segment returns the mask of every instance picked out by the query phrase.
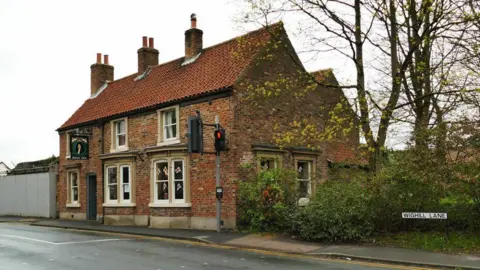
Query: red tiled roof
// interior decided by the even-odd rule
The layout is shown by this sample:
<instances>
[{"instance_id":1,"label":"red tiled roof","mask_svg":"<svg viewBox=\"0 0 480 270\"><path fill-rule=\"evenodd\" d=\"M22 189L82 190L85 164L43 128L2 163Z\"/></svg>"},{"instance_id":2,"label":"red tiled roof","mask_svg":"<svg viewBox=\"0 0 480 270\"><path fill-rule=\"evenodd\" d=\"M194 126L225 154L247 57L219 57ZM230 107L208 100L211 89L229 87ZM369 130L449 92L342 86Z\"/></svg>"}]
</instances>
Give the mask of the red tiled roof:
<instances>
[{"instance_id":1,"label":"red tiled roof","mask_svg":"<svg viewBox=\"0 0 480 270\"><path fill-rule=\"evenodd\" d=\"M85 101L83 105L61 126L59 130L76 127L81 124L130 112L174 101L221 90L233 85L239 75L255 56L262 44L266 44L270 37L269 31L263 28L231 40L204 49L199 57L193 63L183 66L184 57L153 67L150 73L141 80L133 81L139 75L136 73L109 83L107 88L96 97ZM275 25L281 26L281 22Z\"/></svg>"}]
</instances>

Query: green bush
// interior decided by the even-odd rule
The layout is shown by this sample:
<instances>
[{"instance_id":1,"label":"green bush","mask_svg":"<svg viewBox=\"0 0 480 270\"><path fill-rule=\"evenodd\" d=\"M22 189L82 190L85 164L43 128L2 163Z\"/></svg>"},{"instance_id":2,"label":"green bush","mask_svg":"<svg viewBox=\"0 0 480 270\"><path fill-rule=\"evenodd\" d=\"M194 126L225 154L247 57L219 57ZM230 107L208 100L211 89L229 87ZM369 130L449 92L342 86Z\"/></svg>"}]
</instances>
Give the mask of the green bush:
<instances>
[{"instance_id":1,"label":"green bush","mask_svg":"<svg viewBox=\"0 0 480 270\"><path fill-rule=\"evenodd\" d=\"M297 190L296 173L290 170L281 170L265 171L240 184L239 195L239 228L255 232L289 232L307 240L330 242L341 242L359 240L375 234L393 234L401 232L416 232L421 231L444 232L446 221L440 220L402 219L402 212L448 212L448 226L451 231L480 231L480 167L480 163L474 162L453 166L446 164L440 165L436 159L428 160L428 153L409 151L398 153L392 153L382 171L375 176L357 168L331 168L328 181L317 185L317 193L311 198L307 206L299 207Z\"/></svg>"},{"instance_id":2,"label":"green bush","mask_svg":"<svg viewBox=\"0 0 480 270\"><path fill-rule=\"evenodd\" d=\"M294 171L283 169L277 169L262 172L252 179L239 183L239 228L254 232L283 232L289 230L293 221L297 206L296 185L296 175Z\"/></svg>"},{"instance_id":3,"label":"green bush","mask_svg":"<svg viewBox=\"0 0 480 270\"><path fill-rule=\"evenodd\" d=\"M356 240L371 235L374 231L374 224L375 214L371 207L371 195L366 184L358 181L352 181L348 183L330 181L320 186L315 198L305 207L300 212L297 216L294 231L301 237L308 240L323 241L331 242Z\"/></svg>"}]
</instances>

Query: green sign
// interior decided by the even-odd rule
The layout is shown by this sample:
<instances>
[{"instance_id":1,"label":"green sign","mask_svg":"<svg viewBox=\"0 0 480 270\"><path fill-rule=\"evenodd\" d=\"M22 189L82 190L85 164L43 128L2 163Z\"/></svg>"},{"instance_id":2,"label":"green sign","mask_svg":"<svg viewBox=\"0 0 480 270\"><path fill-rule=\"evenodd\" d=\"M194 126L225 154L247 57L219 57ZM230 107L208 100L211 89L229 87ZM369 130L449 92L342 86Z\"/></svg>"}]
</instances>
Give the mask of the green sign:
<instances>
[{"instance_id":1,"label":"green sign","mask_svg":"<svg viewBox=\"0 0 480 270\"><path fill-rule=\"evenodd\" d=\"M87 160L89 155L89 149L88 136L76 135L71 135L70 138L70 145L71 159L74 160Z\"/></svg>"}]
</instances>

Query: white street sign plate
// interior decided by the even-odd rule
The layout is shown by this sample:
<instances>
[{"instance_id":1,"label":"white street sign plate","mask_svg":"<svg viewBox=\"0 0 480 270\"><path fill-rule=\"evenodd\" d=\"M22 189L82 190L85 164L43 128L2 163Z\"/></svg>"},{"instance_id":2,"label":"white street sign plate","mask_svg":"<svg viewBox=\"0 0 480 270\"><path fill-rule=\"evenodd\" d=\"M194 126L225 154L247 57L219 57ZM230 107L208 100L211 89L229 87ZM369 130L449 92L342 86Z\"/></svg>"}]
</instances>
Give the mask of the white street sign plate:
<instances>
[{"instance_id":1,"label":"white street sign plate","mask_svg":"<svg viewBox=\"0 0 480 270\"><path fill-rule=\"evenodd\" d=\"M447 213L432 213L414 212L402 212L402 218L407 219L447 219Z\"/></svg>"}]
</instances>

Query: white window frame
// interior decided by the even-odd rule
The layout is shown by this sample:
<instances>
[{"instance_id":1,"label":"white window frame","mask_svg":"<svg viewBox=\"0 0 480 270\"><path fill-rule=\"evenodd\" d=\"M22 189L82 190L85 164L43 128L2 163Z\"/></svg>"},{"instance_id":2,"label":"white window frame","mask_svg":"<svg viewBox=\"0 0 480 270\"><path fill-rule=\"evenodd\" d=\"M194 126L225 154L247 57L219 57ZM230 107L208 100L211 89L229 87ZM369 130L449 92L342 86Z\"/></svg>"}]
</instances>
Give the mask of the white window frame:
<instances>
[{"instance_id":1,"label":"white window frame","mask_svg":"<svg viewBox=\"0 0 480 270\"><path fill-rule=\"evenodd\" d=\"M79 204L80 197L79 186L79 175L78 171L71 171L67 173L69 174L68 175L69 186L70 198L69 203L75 205L75 204ZM77 185L75 186L73 186L73 182L72 175L74 174L76 175ZM74 188L78 189L77 190L77 200L74 200Z\"/></svg>"},{"instance_id":2,"label":"white window frame","mask_svg":"<svg viewBox=\"0 0 480 270\"><path fill-rule=\"evenodd\" d=\"M172 182L171 189L171 199L172 203L185 203L186 201L186 184L185 177L186 179L185 163L185 159L181 158L174 158L172 159L171 160L171 173L172 177L171 182ZM176 171L174 164L177 160L182 162L182 167L183 177L181 180L183 184L183 199L176 199L175 196L175 188L176 190L175 183L176 181L180 181L175 179L175 169Z\"/></svg>"},{"instance_id":3,"label":"white window frame","mask_svg":"<svg viewBox=\"0 0 480 270\"><path fill-rule=\"evenodd\" d=\"M119 166L120 170L120 176L118 181L120 182L120 194L119 199L120 203L131 203L132 201L132 173L131 166L129 165L121 165ZM124 199L124 191L125 185L128 185L129 187L129 199L127 200ZM125 184L123 180L124 180L124 175L123 170L124 168L128 168L128 184Z\"/></svg>"},{"instance_id":4,"label":"white window frame","mask_svg":"<svg viewBox=\"0 0 480 270\"><path fill-rule=\"evenodd\" d=\"M151 186L153 187L151 190L151 203L148 205L151 207L191 207L188 197L188 193L190 190L189 184L190 184L188 180L189 176L187 166L187 157L181 156L177 157L162 157L158 159L153 160L152 165L152 179ZM158 200L158 187L157 183L165 180L158 180L157 167L159 163L168 163L168 200ZM179 161L183 162L182 163L183 179L180 180L183 182L183 199L175 199L175 169L174 164ZM180 179L176 180L179 181Z\"/></svg>"},{"instance_id":5,"label":"white window frame","mask_svg":"<svg viewBox=\"0 0 480 270\"><path fill-rule=\"evenodd\" d=\"M181 131L180 118L179 106L177 105L178 106L174 106L161 109L157 111L158 123L158 132L157 145L166 145L180 143L180 135ZM165 127L166 119L166 113L174 110L176 118L176 122L177 123L169 125L171 126L175 125L176 127L176 136L168 139L166 137L166 125Z\"/></svg>"},{"instance_id":6,"label":"white window frame","mask_svg":"<svg viewBox=\"0 0 480 270\"><path fill-rule=\"evenodd\" d=\"M66 159L70 159L71 158L70 141L70 135L68 131L66 133L65 131L66 143Z\"/></svg>"},{"instance_id":7,"label":"white window frame","mask_svg":"<svg viewBox=\"0 0 480 270\"><path fill-rule=\"evenodd\" d=\"M153 187L154 185L153 203L158 204L169 204L170 202L171 195L170 170L171 168L170 163L168 159L162 159L154 162L154 180ZM168 173L169 173L167 181L158 179L157 166L157 165L161 163L167 163ZM167 182L168 186L168 190L169 198L167 199L158 199L158 183L162 183L161 182Z\"/></svg>"},{"instance_id":8,"label":"white window frame","mask_svg":"<svg viewBox=\"0 0 480 270\"><path fill-rule=\"evenodd\" d=\"M178 132L178 122L177 120L174 124L172 120L172 123L168 125L167 124L167 117L168 113L173 112L172 116L174 114L176 119L176 110L174 109L171 110L168 110L163 112L163 131L164 141L169 141L176 140L177 138L177 136L169 138L167 138L167 128L170 127L175 127L175 131L176 135L178 135L177 130Z\"/></svg>"},{"instance_id":9,"label":"white window frame","mask_svg":"<svg viewBox=\"0 0 480 270\"><path fill-rule=\"evenodd\" d=\"M308 186L307 192L307 196L305 197L299 197L299 205L302 206L307 205L312 194L312 187L313 181L312 179L314 162L312 160L300 159L295 159L295 169L296 173L298 173L298 167L298 163L306 163L308 168L308 179L300 179L298 178L298 174L297 175L296 180L298 184L298 186L300 186L300 182L306 182L308 183L307 188Z\"/></svg>"},{"instance_id":10,"label":"white window frame","mask_svg":"<svg viewBox=\"0 0 480 270\"><path fill-rule=\"evenodd\" d=\"M136 207L135 198L135 163L132 161L126 161L108 162L104 165L104 190L105 190L103 207ZM117 199L113 200L110 199L110 191L109 186L114 185L109 183L109 174L108 170L111 168L115 168L117 171L117 177L116 182L117 190ZM129 200L124 200L124 194L123 173L123 168L128 168L129 181L128 183L130 190L130 195Z\"/></svg>"},{"instance_id":11,"label":"white window frame","mask_svg":"<svg viewBox=\"0 0 480 270\"><path fill-rule=\"evenodd\" d=\"M122 118L120 119L112 120L111 123L111 152L123 151L128 150L128 119L126 118ZM125 133L118 134L117 131L117 127L118 123L124 121L125 125ZM125 135L125 145L119 145L119 141L118 136L120 136L121 135Z\"/></svg>"},{"instance_id":12,"label":"white window frame","mask_svg":"<svg viewBox=\"0 0 480 270\"><path fill-rule=\"evenodd\" d=\"M123 147L124 149L126 146L126 121L122 119L114 122L115 124L115 133L116 149L118 149ZM119 143L120 139L118 138L123 135L125 138L125 144L121 145ZM120 133L119 128L120 130L120 124L123 123L125 129L123 133Z\"/></svg>"},{"instance_id":13,"label":"white window frame","mask_svg":"<svg viewBox=\"0 0 480 270\"><path fill-rule=\"evenodd\" d=\"M107 166L105 170L105 186L106 184L105 191L105 202L111 204L117 204L119 199L118 192L119 194L119 189L118 185L119 181L119 171L118 166ZM112 185L116 185L117 187L117 199L113 200L110 199L110 186ZM115 168L116 170L116 182L115 184L111 184L110 182L110 178L109 169L112 169L110 168Z\"/></svg>"}]
</instances>

